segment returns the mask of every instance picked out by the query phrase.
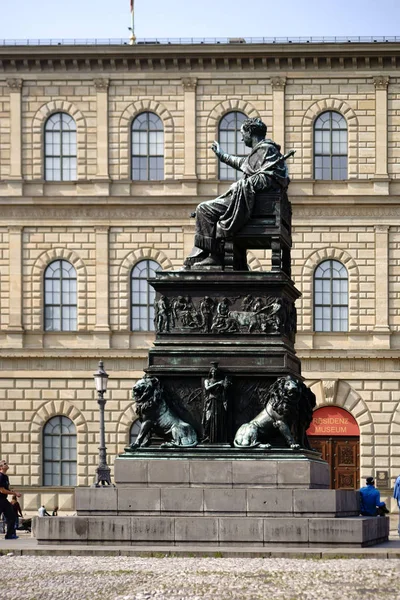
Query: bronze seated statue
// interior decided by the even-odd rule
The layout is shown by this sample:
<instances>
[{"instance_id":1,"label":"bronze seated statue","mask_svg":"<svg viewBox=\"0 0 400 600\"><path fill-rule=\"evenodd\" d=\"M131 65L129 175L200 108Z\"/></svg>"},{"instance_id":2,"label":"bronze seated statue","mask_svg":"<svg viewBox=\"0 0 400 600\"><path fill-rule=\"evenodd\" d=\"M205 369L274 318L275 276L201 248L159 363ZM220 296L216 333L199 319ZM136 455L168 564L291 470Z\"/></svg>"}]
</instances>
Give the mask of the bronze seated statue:
<instances>
[{"instance_id":1,"label":"bronze seated statue","mask_svg":"<svg viewBox=\"0 0 400 600\"><path fill-rule=\"evenodd\" d=\"M265 139L267 128L258 117L245 120L241 128L242 138L245 144L253 149L247 157L237 157L223 153L220 148L218 142L213 142L212 149L221 161L244 173L244 177L231 185L228 191L217 198L198 205L194 214L196 221L196 229L193 249L185 261L185 269L208 270L218 270L228 268L239 270L247 270L246 250L252 248L264 248L272 250L272 270L282 270L290 274L291 220L290 204L286 192L290 181L285 160L294 154L293 150L286 155L281 154L279 145L269 139Z\"/></svg>"}]
</instances>

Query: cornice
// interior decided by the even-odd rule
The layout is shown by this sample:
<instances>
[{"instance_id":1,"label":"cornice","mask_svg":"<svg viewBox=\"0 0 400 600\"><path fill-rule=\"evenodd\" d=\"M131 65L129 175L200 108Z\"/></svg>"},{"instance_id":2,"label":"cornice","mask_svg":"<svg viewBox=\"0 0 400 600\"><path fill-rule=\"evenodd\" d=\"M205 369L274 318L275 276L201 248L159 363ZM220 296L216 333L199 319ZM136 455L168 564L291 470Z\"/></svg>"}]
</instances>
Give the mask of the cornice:
<instances>
[{"instance_id":1,"label":"cornice","mask_svg":"<svg viewBox=\"0 0 400 600\"><path fill-rule=\"evenodd\" d=\"M65 72L88 72L96 74L117 72L121 73L153 70L190 72L239 70L286 71L368 70L382 72L400 67L400 43L382 43L370 44L348 43L344 44L211 44L200 45L160 44L114 46L36 46L0 47L0 74L48 72L60 71Z\"/></svg>"},{"instance_id":2,"label":"cornice","mask_svg":"<svg viewBox=\"0 0 400 600\"><path fill-rule=\"evenodd\" d=\"M192 198L184 199L182 197L170 198L170 204L165 204L160 198L146 198L147 201L134 204L126 203L122 200L117 203L112 204L95 199L89 204L84 197L79 203L76 198L70 203L44 204L41 198L32 203L28 202L16 204L12 201L1 205L3 227L10 223L17 223L23 226L40 224L45 221L48 225L54 224L67 223L79 216L80 222L102 228L104 223L109 223L113 225L130 221L135 222L140 222L142 226L148 224L173 221L178 225L187 225L187 216L188 210L196 205L197 201ZM400 226L400 203L389 205L380 204L377 197L377 205L367 205L362 203L355 205L333 205L329 203L319 204L293 205L293 217L297 225L316 223L325 223L331 219L336 218L347 222L352 219L356 219L359 224L367 223L373 226L380 222L384 225L389 222L394 226Z\"/></svg>"}]
</instances>

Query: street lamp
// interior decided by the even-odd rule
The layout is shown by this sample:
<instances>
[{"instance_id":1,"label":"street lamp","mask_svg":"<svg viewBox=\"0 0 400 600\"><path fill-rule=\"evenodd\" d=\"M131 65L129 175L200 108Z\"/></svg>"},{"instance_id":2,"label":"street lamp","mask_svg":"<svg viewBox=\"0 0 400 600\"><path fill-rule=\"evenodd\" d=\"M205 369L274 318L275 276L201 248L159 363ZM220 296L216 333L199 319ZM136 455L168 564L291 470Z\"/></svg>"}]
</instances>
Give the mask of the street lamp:
<instances>
[{"instance_id":1,"label":"street lamp","mask_svg":"<svg viewBox=\"0 0 400 600\"><path fill-rule=\"evenodd\" d=\"M99 367L97 372L93 375L95 382L97 394L97 401L99 405L100 427L99 465L96 470L96 480L93 487L99 487L106 484L111 485L111 480L110 469L107 465L107 461L105 441L105 429L104 412L106 401L103 396L107 390L108 374L104 371L103 361L99 361Z\"/></svg>"}]
</instances>

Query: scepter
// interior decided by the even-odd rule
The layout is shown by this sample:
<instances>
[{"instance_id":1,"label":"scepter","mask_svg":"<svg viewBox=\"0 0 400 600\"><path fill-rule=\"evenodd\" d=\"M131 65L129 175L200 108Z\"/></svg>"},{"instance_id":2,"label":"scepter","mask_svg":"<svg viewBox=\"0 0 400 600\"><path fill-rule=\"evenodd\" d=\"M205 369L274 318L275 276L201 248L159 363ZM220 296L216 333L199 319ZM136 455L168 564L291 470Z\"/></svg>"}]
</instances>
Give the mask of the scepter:
<instances>
[{"instance_id":1,"label":"scepter","mask_svg":"<svg viewBox=\"0 0 400 600\"><path fill-rule=\"evenodd\" d=\"M268 165L268 167L261 169L255 173L253 174L255 175L269 170L273 167L280 163L280 162L285 161L296 153L296 150L292 149L286 153L286 154L279 157L273 162Z\"/></svg>"}]
</instances>

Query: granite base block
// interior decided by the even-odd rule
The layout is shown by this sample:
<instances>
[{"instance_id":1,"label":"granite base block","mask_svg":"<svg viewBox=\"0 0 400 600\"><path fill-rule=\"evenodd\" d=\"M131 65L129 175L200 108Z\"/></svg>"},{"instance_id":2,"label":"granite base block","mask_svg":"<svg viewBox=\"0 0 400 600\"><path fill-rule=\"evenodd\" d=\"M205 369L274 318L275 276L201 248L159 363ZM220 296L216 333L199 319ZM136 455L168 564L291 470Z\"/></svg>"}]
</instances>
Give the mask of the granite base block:
<instances>
[{"instance_id":1,"label":"granite base block","mask_svg":"<svg viewBox=\"0 0 400 600\"><path fill-rule=\"evenodd\" d=\"M198 455L194 458L182 452L175 457L159 458L156 452L140 453L127 457L120 457L115 460L114 469L116 483L121 486L144 487L176 486L185 487L207 486L212 487L259 487L313 489L329 489L329 469L327 463L319 459L317 453L311 452L300 454L282 452L283 458L253 451L241 456L230 448L217 453L214 458Z\"/></svg>"},{"instance_id":2,"label":"granite base block","mask_svg":"<svg viewBox=\"0 0 400 600\"><path fill-rule=\"evenodd\" d=\"M330 547L339 546L360 547L369 546L387 541L389 532L389 519L385 517L312 518L298 517L210 517L206 516L186 517L158 515L160 516L120 517L99 516L95 517L67 517L54 519L45 517L37 517L35 530L38 544L79 544L136 545L157 544L173 546L187 544L224 546L235 545L270 546L300 546Z\"/></svg>"},{"instance_id":3,"label":"granite base block","mask_svg":"<svg viewBox=\"0 0 400 600\"><path fill-rule=\"evenodd\" d=\"M76 506L78 515L83 516L107 515L122 516L137 516L170 514L183 515L213 515L261 516L338 517L357 516L359 512L359 500L358 493L342 490L285 489L250 487L223 487L219 488L211 486L195 487L177 487L173 486L132 488L123 486L116 488L81 488L76 488Z\"/></svg>"}]
</instances>

